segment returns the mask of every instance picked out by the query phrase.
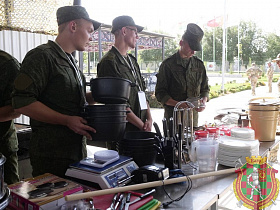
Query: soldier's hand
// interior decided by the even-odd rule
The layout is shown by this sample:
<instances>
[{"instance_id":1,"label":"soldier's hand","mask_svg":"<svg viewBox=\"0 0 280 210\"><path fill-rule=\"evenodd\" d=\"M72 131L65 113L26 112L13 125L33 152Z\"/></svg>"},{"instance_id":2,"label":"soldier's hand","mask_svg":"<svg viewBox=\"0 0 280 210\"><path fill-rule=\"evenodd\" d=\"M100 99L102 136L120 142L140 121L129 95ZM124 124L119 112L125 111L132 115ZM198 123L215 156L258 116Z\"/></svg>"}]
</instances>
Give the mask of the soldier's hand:
<instances>
[{"instance_id":1,"label":"soldier's hand","mask_svg":"<svg viewBox=\"0 0 280 210\"><path fill-rule=\"evenodd\" d=\"M148 120L144 123L143 130L145 131L149 131L149 133L152 129L152 120Z\"/></svg>"},{"instance_id":2,"label":"soldier's hand","mask_svg":"<svg viewBox=\"0 0 280 210\"><path fill-rule=\"evenodd\" d=\"M68 127L76 133L87 137L87 139L92 140L92 138L90 134L86 131L92 131L90 132L96 133L96 130L93 128L87 125L87 121L81 117L77 116L68 116L67 125L66 123L67 127Z\"/></svg>"},{"instance_id":3,"label":"soldier's hand","mask_svg":"<svg viewBox=\"0 0 280 210\"><path fill-rule=\"evenodd\" d=\"M178 108L182 108L183 109L188 108L190 107L186 104L188 103L183 103L181 104L180 104Z\"/></svg>"},{"instance_id":4,"label":"soldier's hand","mask_svg":"<svg viewBox=\"0 0 280 210\"><path fill-rule=\"evenodd\" d=\"M196 108L194 109L198 112L202 112L205 108L205 106L203 107Z\"/></svg>"}]
</instances>

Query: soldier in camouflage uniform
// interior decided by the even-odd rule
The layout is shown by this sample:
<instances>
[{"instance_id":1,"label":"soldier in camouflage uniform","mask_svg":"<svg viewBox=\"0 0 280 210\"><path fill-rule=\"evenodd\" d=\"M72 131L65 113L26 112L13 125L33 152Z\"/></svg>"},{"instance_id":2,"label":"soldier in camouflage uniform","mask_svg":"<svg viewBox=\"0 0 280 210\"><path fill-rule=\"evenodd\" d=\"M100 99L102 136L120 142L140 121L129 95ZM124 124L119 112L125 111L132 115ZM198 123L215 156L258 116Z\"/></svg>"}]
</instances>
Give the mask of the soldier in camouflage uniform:
<instances>
[{"instance_id":1,"label":"soldier in camouflage uniform","mask_svg":"<svg viewBox=\"0 0 280 210\"><path fill-rule=\"evenodd\" d=\"M84 8L80 6L66 6L57 9L58 35L55 42L51 41L36 48L28 52L23 61L19 75L15 81L15 90L13 96L13 106L17 111L30 117L30 124L32 128L32 134L30 142L30 159L33 170L33 177L48 172L63 177L69 165L86 157L86 138L91 139L89 131L96 132L94 128L86 125L87 122L80 116L83 106L87 103L94 103L90 92L86 94L85 79L83 74L77 66L76 61L71 54L76 50L83 51L88 43L91 39L91 35L101 24L90 19L88 14Z\"/></svg>"},{"instance_id":2,"label":"soldier in camouflage uniform","mask_svg":"<svg viewBox=\"0 0 280 210\"><path fill-rule=\"evenodd\" d=\"M257 79L261 77L262 71L257 67L255 63L252 63L252 67L250 67L250 68L246 70L246 74L247 74L249 81L250 79L251 85L252 95L254 96L256 95L255 91L257 84Z\"/></svg>"},{"instance_id":3,"label":"soldier in camouflage uniform","mask_svg":"<svg viewBox=\"0 0 280 210\"><path fill-rule=\"evenodd\" d=\"M272 85L273 75L274 71L270 61L266 64L268 65L267 72L268 85L269 89L269 93L273 92L272 91Z\"/></svg>"},{"instance_id":4,"label":"soldier in camouflage uniform","mask_svg":"<svg viewBox=\"0 0 280 210\"><path fill-rule=\"evenodd\" d=\"M180 48L177 53L174 54L168 58L163 61L159 69L159 73L157 75L157 82L156 86L155 93L157 100L163 104L165 112L164 113L164 117L168 119L173 116L173 110L175 105L180 101L185 101L192 98L196 97L201 98L201 103L205 105L206 101L208 100L209 93L208 78L206 74L206 70L204 65L202 61L194 55L194 51L200 51L201 47L200 42L204 34L200 27L195 24L188 24L187 29L183 35L179 43L180 44ZM201 107L194 110L194 126L198 126L198 112L205 110L205 106L203 108ZM182 103L180 108L187 108L186 103Z\"/></svg>"},{"instance_id":5,"label":"soldier in camouflage uniform","mask_svg":"<svg viewBox=\"0 0 280 210\"><path fill-rule=\"evenodd\" d=\"M18 168L18 158L17 154L18 148L18 141L15 127L12 119L19 117L20 113L16 113L12 107L11 96L13 88L13 84L16 77L19 71L20 65L18 61L13 57L9 54L1 50L0 51L0 152L5 156L6 160L4 167L4 180L7 184L11 184L15 183L19 181Z\"/></svg>"},{"instance_id":6,"label":"soldier in camouflage uniform","mask_svg":"<svg viewBox=\"0 0 280 210\"><path fill-rule=\"evenodd\" d=\"M271 61L274 62L278 65L279 69L280 67L280 53L279 53L276 58ZM280 94L280 77L278 80L277 86L278 84L278 91Z\"/></svg>"},{"instance_id":7,"label":"soldier in camouflage uniform","mask_svg":"<svg viewBox=\"0 0 280 210\"><path fill-rule=\"evenodd\" d=\"M127 115L128 122L126 127L126 131L151 131L152 123L152 119L148 102L147 103L147 109L141 109L139 102L138 93L140 91L144 92L146 88L143 77L141 75L139 66L136 59L133 55L126 53L130 49L134 49L138 38L138 34L137 33L142 31L143 27L136 25L131 17L127 16L119 16L113 20L112 27L112 32L115 36L115 42L111 50L107 54L103 56L100 62L97 67L97 73L98 77L118 77L122 78L127 79L137 84L135 87L131 87L130 95L128 103L128 111L131 111Z\"/></svg>"}]
</instances>

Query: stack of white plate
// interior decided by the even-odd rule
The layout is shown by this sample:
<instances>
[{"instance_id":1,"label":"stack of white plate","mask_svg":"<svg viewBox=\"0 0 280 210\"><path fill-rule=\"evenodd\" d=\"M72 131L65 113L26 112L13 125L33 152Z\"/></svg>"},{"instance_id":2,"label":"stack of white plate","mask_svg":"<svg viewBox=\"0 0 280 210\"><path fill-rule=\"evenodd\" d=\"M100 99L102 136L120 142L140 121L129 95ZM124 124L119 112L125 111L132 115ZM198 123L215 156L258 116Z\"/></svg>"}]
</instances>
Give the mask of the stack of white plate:
<instances>
[{"instance_id":1,"label":"stack of white plate","mask_svg":"<svg viewBox=\"0 0 280 210\"><path fill-rule=\"evenodd\" d=\"M244 165L246 162L246 157L254 156L258 156L259 154L259 141L257 140L243 140L232 137L227 136L223 136L218 140L219 142L218 159L218 163L226 166L235 167L237 162L236 161L240 158L241 161Z\"/></svg>"},{"instance_id":2,"label":"stack of white plate","mask_svg":"<svg viewBox=\"0 0 280 210\"><path fill-rule=\"evenodd\" d=\"M247 128L241 128L237 127L239 128L232 128L231 131L231 137L240 139L245 140L254 140L255 138L255 131L253 129Z\"/></svg>"}]
</instances>

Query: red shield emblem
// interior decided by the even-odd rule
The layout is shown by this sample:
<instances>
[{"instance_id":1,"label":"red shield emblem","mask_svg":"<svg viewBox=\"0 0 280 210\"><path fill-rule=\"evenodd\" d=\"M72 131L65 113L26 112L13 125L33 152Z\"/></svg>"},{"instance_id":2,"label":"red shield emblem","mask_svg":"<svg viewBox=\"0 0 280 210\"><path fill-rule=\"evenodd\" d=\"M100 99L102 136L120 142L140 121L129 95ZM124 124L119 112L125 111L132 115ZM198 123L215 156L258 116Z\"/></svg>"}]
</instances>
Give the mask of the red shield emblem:
<instances>
[{"instance_id":1,"label":"red shield emblem","mask_svg":"<svg viewBox=\"0 0 280 210\"><path fill-rule=\"evenodd\" d=\"M279 189L279 180L275 177L275 173L278 173L278 171L274 169L267 163L267 158L265 157L263 158L260 156L257 157L253 156L251 158L247 157L246 159L247 163L234 172L238 173L238 177L234 180L233 184L233 188L235 195L239 202L237 205L241 207L243 205L249 209L257 209L255 210L263 209L269 206L273 203L275 203L276 198L278 197Z\"/></svg>"}]
</instances>

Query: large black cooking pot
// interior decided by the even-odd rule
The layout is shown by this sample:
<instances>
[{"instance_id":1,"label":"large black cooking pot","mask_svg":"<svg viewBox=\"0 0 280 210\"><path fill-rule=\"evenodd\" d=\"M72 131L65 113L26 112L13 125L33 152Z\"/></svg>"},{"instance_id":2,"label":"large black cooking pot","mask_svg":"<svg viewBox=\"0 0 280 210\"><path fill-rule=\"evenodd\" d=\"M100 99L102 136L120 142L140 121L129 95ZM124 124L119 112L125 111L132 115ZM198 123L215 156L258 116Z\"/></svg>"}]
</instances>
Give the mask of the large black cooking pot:
<instances>
[{"instance_id":1,"label":"large black cooking pot","mask_svg":"<svg viewBox=\"0 0 280 210\"><path fill-rule=\"evenodd\" d=\"M135 86L135 83L133 83L129 80L121 78L115 77L100 77L98 78L92 78L90 81L90 87L92 95L95 101L98 102L106 104L123 104L127 102L129 98L130 94L131 87Z\"/></svg>"},{"instance_id":2,"label":"large black cooking pot","mask_svg":"<svg viewBox=\"0 0 280 210\"><path fill-rule=\"evenodd\" d=\"M141 139L145 140L146 139L155 138L156 134L157 133L152 132L138 131L129 131L125 133L124 138L124 139L128 140Z\"/></svg>"},{"instance_id":3,"label":"large black cooking pot","mask_svg":"<svg viewBox=\"0 0 280 210\"><path fill-rule=\"evenodd\" d=\"M126 121L126 115L122 115L118 116L107 116L101 117L103 116L91 118L84 118L86 119L88 124L95 123L115 123L122 122Z\"/></svg>"},{"instance_id":4,"label":"large black cooking pot","mask_svg":"<svg viewBox=\"0 0 280 210\"><path fill-rule=\"evenodd\" d=\"M157 144L157 143L154 139L146 141L147 140L136 140L130 141L132 140L126 141L124 139L118 142L118 143L120 147L138 147L136 146L143 147L147 147L151 146L155 144Z\"/></svg>"},{"instance_id":5,"label":"large black cooking pot","mask_svg":"<svg viewBox=\"0 0 280 210\"><path fill-rule=\"evenodd\" d=\"M124 134L124 136L122 140L118 142L117 146L118 146L119 153L123 155L132 157L138 166L148 165L150 164L154 164L156 159L157 153L157 151L154 145L158 144L157 143L156 138L156 133L152 132L138 131L129 131Z\"/></svg>"},{"instance_id":6,"label":"large black cooking pot","mask_svg":"<svg viewBox=\"0 0 280 210\"><path fill-rule=\"evenodd\" d=\"M85 106L85 112L92 113L96 113L113 112L121 112L126 111L127 105L125 104L96 104L94 105L89 105Z\"/></svg>"},{"instance_id":7,"label":"large black cooking pot","mask_svg":"<svg viewBox=\"0 0 280 210\"><path fill-rule=\"evenodd\" d=\"M124 121L120 122L88 122L88 125L96 129L96 133L90 132L91 136L92 136L92 140L97 141L109 141L107 142L114 141L118 141L122 139L125 131L127 121Z\"/></svg>"},{"instance_id":8,"label":"large black cooking pot","mask_svg":"<svg viewBox=\"0 0 280 210\"><path fill-rule=\"evenodd\" d=\"M135 162L139 167L142 166L147 165L151 165L155 164L155 161L157 156L157 152L156 150L152 150L150 151L140 152L124 151L122 154L122 155L132 157Z\"/></svg>"}]
</instances>

